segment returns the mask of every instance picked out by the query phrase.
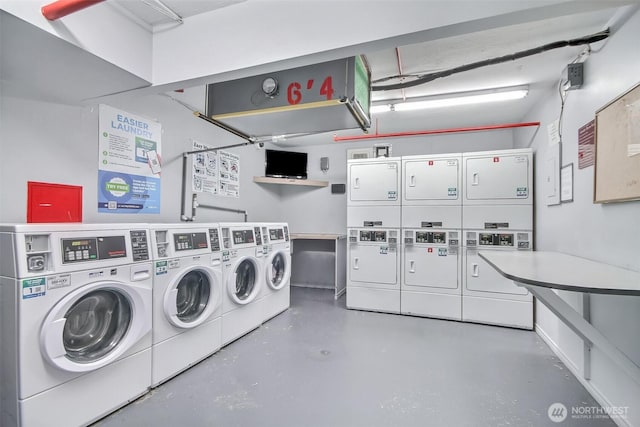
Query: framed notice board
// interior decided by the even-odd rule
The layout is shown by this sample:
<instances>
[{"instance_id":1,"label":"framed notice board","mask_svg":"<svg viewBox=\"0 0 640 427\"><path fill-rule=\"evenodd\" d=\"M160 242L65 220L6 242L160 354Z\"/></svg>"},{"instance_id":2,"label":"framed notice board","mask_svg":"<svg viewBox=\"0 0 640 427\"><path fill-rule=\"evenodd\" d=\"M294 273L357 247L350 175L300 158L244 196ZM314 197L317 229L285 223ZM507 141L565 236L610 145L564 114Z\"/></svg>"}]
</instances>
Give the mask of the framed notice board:
<instances>
[{"instance_id":1,"label":"framed notice board","mask_svg":"<svg viewBox=\"0 0 640 427\"><path fill-rule=\"evenodd\" d=\"M640 83L627 92L617 98L596 112L596 134L594 188L594 203L601 203L640 200Z\"/></svg>"}]
</instances>

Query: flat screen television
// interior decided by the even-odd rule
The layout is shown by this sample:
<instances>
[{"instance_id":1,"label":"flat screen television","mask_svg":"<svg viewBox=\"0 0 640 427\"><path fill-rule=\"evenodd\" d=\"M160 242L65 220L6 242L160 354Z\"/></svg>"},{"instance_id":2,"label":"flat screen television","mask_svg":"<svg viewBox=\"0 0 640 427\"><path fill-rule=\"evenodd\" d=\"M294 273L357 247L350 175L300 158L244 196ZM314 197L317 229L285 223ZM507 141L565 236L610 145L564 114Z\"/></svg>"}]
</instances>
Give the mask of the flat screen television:
<instances>
[{"instance_id":1,"label":"flat screen television","mask_svg":"<svg viewBox=\"0 0 640 427\"><path fill-rule=\"evenodd\" d=\"M265 152L265 175L269 177L291 178L302 179L307 179L307 153L275 150L266 149Z\"/></svg>"}]
</instances>

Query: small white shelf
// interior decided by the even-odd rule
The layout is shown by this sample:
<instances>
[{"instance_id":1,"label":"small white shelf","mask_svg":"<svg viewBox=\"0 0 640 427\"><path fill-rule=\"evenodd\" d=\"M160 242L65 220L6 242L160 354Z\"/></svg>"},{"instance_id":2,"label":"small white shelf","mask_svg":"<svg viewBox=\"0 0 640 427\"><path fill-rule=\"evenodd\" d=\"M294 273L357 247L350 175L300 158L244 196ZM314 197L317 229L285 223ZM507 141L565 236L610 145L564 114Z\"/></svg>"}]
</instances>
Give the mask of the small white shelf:
<instances>
[{"instance_id":1,"label":"small white shelf","mask_svg":"<svg viewBox=\"0 0 640 427\"><path fill-rule=\"evenodd\" d=\"M317 187L328 187L328 181L301 179L283 178L263 177L255 176L253 180L257 183L267 184L290 185L306 186Z\"/></svg>"}]
</instances>

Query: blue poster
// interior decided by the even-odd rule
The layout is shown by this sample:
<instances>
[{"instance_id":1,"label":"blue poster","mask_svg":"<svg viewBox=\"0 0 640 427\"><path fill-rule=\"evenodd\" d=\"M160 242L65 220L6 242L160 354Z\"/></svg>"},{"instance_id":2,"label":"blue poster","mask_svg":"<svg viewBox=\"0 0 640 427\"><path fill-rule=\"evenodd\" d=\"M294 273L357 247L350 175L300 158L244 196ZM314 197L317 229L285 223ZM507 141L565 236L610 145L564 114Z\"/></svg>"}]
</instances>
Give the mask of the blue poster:
<instances>
[{"instance_id":1,"label":"blue poster","mask_svg":"<svg viewBox=\"0 0 640 427\"><path fill-rule=\"evenodd\" d=\"M100 105L100 117L98 189L98 213L127 213L160 214L161 162L161 125L155 121L133 115L106 105Z\"/></svg>"},{"instance_id":2,"label":"blue poster","mask_svg":"<svg viewBox=\"0 0 640 427\"><path fill-rule=\"evenodd\" d=\"M98 212L103 213L129 213L160 214L160 179L151 177L140 176L100 170L99 175Z\"/></svg>"}]
</instances>

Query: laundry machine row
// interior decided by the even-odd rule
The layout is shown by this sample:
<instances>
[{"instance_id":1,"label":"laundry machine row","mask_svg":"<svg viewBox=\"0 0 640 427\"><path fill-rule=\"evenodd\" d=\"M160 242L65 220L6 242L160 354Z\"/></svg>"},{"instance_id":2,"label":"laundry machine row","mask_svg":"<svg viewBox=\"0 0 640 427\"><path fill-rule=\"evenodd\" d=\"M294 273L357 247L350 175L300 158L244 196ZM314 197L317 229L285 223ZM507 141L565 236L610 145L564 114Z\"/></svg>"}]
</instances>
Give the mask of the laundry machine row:
<instances>
[{"instance_id":1,"label":"laundry machine row","mask_svg":"<svg viewBox=\"0 0 640 427\"><path fill-rule=\"evenodd\" d=\"M135 399L220 349L237 329L234 323L255 327L289 307L290 262L288 225L283 223L222 225L238 240L243 231L251 229L256 245L255 278L257 303L251 312L239 312L227 326L231 331L223 335L223 314L229 314L229 295L234 295L245 304L251 274L244 263L225 280L222 264L236 257L229 241L223 255L221 224L178 223L174 224L34 224L0 225L0 348L0 426L87 425Z\"/></svg>"},{"instance_id":2,"label":"laundry machine row","mask_svg":"<svg viewBox=\"0 0 640 427\"><path fill-rule=\"evenodd\" d=\"M289 230L287 223L221 223L222 253L222 271L224 287L222 302L222 345L227 345L256 328L266 321L289 308L290 304L290 286L291 262Z\"/></svg>"},{"instance_id":3,"label":"laundry machine row","mask_svg":"<svg viewBox=\"0 0 640 427\"><path fill-rule=\"evenodd\" d=\"M348 161L347 231L349 240L347 286L347 308L360 309L501 325L529 329L533 327L533 305L531 296L505 278L493 274L491 267L476 255L479 250L532 250L533 157L531 149L352 160Z\"/></svg>"}]
</instances>

